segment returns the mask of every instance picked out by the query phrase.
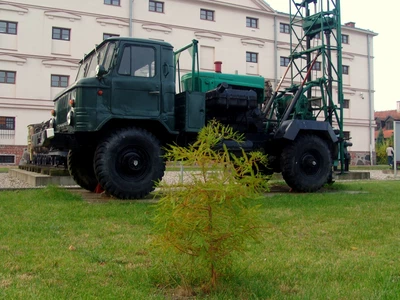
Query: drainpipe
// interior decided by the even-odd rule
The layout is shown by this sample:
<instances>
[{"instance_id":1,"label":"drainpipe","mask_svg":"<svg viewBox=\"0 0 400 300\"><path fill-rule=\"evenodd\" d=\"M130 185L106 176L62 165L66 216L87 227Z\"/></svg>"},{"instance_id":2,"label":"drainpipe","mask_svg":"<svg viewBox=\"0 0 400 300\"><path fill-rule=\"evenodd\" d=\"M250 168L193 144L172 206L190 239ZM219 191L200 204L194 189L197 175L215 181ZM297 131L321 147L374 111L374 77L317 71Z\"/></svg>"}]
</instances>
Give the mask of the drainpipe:
<instances>
[{"instance_id":1,"label":"drainpipe","mask_svg":"<svg viewBox=\"0 0 400 300\"><path fill-rule=\"evenodd\" d=\"M367 34L367 46L368 66L368 88L369 108L369 127L370 155L370 164L373 165L373 144L374 140L372 136L373 134L372 130L373 114L374 101L373 97L372 88L372 84L371 63L371 35Z\"/></svg>"},{"instance_id":2,"label":"drainpipe","mask_svg":"<svg viewBox=\"0 0 400 300\"><path fill-rule=\"evenodd\" d=\"M277 64L278 60L278 52L277 33L277 17L275 14L274 19L274 78L275 88L277 87L278 83L278 68Z\"/></svg>"},{"instance_id":3,"label":"drainpipe","mask_svg":"<svg viewBox=\"0 0 400 300\"><path fill-rule=\"evenodd\" d=\"M129 37L132 37L133 35L133 4L134 0L130 0L129 3Z\"/></svg>"}]
</instances>

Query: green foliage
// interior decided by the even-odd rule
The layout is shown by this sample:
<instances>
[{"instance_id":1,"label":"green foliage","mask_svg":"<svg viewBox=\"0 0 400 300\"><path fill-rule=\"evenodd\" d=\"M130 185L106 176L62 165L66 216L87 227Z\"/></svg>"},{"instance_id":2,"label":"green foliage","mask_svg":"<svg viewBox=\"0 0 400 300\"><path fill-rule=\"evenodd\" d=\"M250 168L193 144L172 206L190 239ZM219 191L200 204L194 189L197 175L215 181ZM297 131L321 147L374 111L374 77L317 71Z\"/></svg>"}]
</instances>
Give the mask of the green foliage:
<instances>
[{"instance_id":1,"label":"green foliage","mask_svg":"<svg viewBox=\"0 0 400 300\"><path fill-rule=\"evenodd\" d=\"M386 146L387 147L385 143L381 144L376 144L376 149L377 164L386 164L387 166Z\"/></svg>"},{"instance_id":2,"label":"green foliage","mask_svg":"<svg viewBox=\"0 0 400 300\"><path fill-rule=\"evenodd\" d=\"M259 152L254 152L247 154L243 151L240 157L230 154L225 145L220 143L224 140L242 141L242 137L231 129L213 120L199 133L197 141L187 148L172 146L167 150L166 158L170 161L180 161L185 165L198 166L199 172L193 172L189 180L178 187L172 184L163 186L162 193L156 209L155 225L157 234L153 242L161 253L159 257L163 263L164 271L168 270L176 282L182 286L202 285L208 290L216 287L218 277L228 273L235 254L244 252L247 248L249 240L256 240L260 229L259 208L256 204L256 199L260 196L260 192L267 190L267 177L258 172L258 163L266 164L266 156Z\"/></svg>"},{"instance_id":3,"label":"green foliage","mask_svg":"<svg viewBox=\"0 0 400 300\"><path fill-rule=\"evenodd\" d=\"M381 129L380 127L379 132L376 142L377 145L380 145L384 143L384 136L382 128Z\"/></svg>"},{"instance_id":4,"label":"green foliage","mask_svg":"<svg viewBox=\"0 0 400 300\"><path fill-rule=\"evenodd\" d=\"M386 149L389 145L393 145L394 140L393 135L391 138L385 139L383 143L378 143L378 138L375 147L377 160L377 164L387 165L387 160Z\"/></svg>"}]
</instances>

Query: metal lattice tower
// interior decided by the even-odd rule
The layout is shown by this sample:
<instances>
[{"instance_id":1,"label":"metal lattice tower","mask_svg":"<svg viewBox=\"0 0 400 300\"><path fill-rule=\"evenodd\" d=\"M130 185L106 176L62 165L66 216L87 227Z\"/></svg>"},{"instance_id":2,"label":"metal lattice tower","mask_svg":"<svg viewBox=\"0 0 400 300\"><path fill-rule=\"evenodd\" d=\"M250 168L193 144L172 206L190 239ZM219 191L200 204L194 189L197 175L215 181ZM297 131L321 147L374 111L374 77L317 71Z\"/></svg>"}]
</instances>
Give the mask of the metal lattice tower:
<instances>
[{"instance_id":1,"label":"metal lattice tower","mask_svg":"<svg viewBox=\"0 0 400 300\"><path fill-rule=\"evenodd\" d=\"M317 104L313 105L313 113L315 118L329 122L333 128L337 129L339 141L339 160L341 164L341 170L343 173L344 159L345 143L343 132L343 93L342 70L342 41L340 7L340 0L289 0L290 10L290 44L291 52L290 56L291 70L291 85L290 89L300 91L310 101Z\"/></svg>"}]
</instances>

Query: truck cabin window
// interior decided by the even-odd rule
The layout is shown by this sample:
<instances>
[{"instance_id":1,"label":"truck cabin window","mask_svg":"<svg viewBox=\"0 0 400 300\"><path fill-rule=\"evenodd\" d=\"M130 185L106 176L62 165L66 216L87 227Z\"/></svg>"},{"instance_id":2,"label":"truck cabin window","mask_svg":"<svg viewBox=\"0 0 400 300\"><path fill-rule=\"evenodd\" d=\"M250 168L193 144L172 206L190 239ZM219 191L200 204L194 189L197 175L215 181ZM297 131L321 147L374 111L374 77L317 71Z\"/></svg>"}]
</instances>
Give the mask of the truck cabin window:
<instances>
[{"instance_id":1,"label":"truck cabin window","mask_svg":"<svg viewBox=\"0 0 400 300\"><path fill-rule=\"evenodd\" d=\"M94 50L84 58L84 59L81 63L77 76L76 80L83 78L94 77L96 76L95 71L97 64L103 65L106 70L109 71L112 65L112 61L114 54L115 46L116 48L115 42L110 42L105 44L100 48L95 51Z\"/></svg>"},{"instance_id":2,"label":"truck cabin window","mask_svg":"<svg viewBox=\"0 0 400 300\"><path fill-rule=\"evenodd\" d=\"M154 48L149 47L137 46L129 46L124 48L123 54L121 59L119 68L118 73L122 75L138 77L155 77L155 52Z\"/></svg>"}]
</instances>

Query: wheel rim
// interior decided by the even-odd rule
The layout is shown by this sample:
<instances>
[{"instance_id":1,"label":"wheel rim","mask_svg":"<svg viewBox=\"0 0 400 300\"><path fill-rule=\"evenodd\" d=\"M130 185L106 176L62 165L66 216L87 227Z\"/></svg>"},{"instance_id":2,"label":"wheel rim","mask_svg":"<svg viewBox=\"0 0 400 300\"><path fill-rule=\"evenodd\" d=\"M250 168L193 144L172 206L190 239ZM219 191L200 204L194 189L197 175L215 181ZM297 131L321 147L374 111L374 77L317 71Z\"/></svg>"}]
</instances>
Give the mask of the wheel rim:
<instances>
[{"instance_id":1,"label":"wheel rim","mask_svg":"<svg viewBox=\"0 0 400 300\"><path fill-rule=\"evenodd\" d=\"M319 172L321 163L320 164L321 159L321 155L317 152L314 151L304 152L300 159L300 167L302 172L307 175L314 175L318 173Z\"/></svg>"},{"instance_id":2,"label":"wheel rim","mask_svg":"<svg viewBox=\"0 0 400 300\"><path fill-rule=\"evenodd\" d=\"M118 159L116 162L116 169L119 175L123 178L129 180L133 179L138 180L146 176L148 172L150 165L150 157L147 152L139 147L135 146L129 146L120 151L118 155Z\"/></svg>"}]
</instances>

